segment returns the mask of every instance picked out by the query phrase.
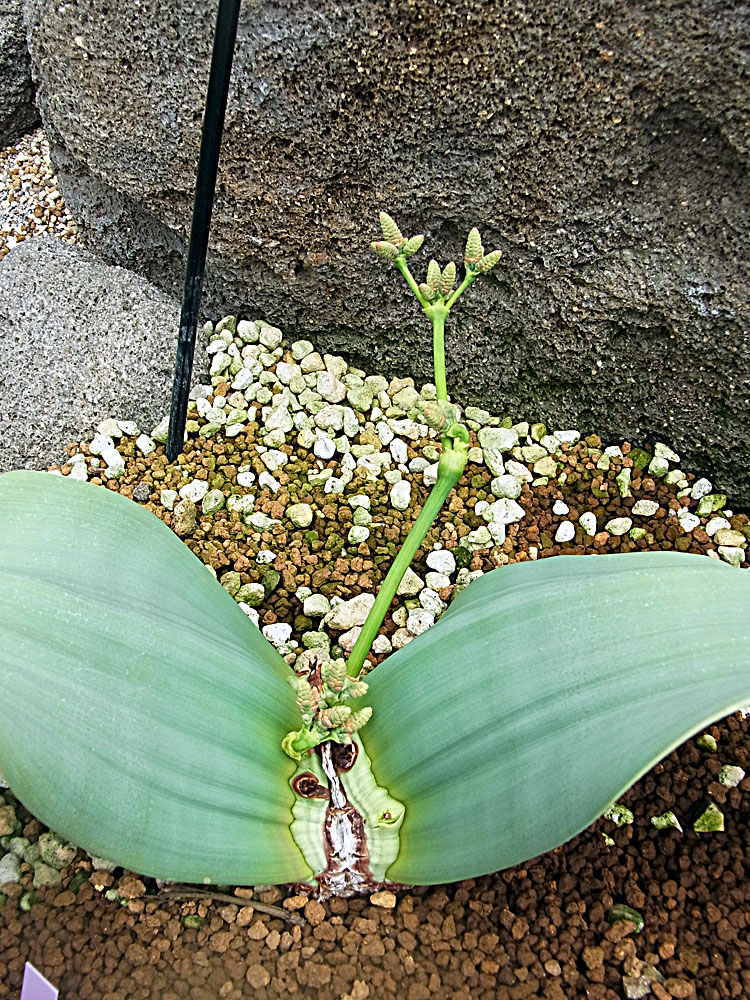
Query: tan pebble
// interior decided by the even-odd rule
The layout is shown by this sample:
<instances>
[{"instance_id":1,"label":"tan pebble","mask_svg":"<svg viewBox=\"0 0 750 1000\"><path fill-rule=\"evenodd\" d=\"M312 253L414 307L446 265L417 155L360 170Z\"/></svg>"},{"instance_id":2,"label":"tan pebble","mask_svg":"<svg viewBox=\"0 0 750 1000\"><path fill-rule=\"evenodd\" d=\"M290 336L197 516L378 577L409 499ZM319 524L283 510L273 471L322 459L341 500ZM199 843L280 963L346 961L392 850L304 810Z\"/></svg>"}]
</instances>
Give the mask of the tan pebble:
<instances>
[{"instance_id":1,"label":"tan pebble","mask_svg":"<svg viewBox=\"0 0 750 1000\"><path fill-rule=\"evenodd\" d=\"M232 940L233 934L229 931L220 931L213 934L209 941L210 946L212 950L220 954L226 952Z\"/></svg>"},{"instance_id":2,"label":"tan pebble","mask_svg":"<svg viewBox=\"0 0 750 1000\"><path fill-rule=\"evenodd\" d=\"M674 998L687 998L694 995L693 985L689 982L675 978L668 978L663 984L669 995Z\"/></svg>"},{"instance_id":3,"label":"tan pebble","mask_svg":"<svg viewBox=\"0 0 750 1000\"><path fill-rule=\"evenodd\" d=\"M270 983L271 977L269 972L261 965L251 965L246 974L246 979L253 989L260 989L266 987Z\"/></svg>"},{"instance_id":4,"label":"tan pebble","mask_svg":"<svg viewBox=\"0 0 750 1000\"><path fill-rule=\"evenodd\" d=\"M255 910L250 906L244 906L238 912L236 918L237 925L241 927L247 926L251 923Z\"/></svg>"},{"instance_id":5,"label":"tan pebble","mask_svg":"<svg viewBox=\"0 0 750 1000\"><path fill-rule=\"evenodd\" d=\"M284 909L295 911L303 908L308 901L308 897L300 894L300 895L291 896L284 900L283 905Z\"/></svg>"},{"instance_id":6,"label":"tan pebble","mask_svg":"<svg viewBox=\"0 0 750 1000\"><path fill-rule=\"evenodd\" d=\"M511 934L515 940L521 940L529 930L529 926L528 922L525 918L521 917L515 920L511 928Z\"/></svg>"},{"instance_id":7,"label":"tan pebble","mask_svg":"<svg viewBox=\"0 0 750 1000\"><path fill-rule=\"evenodd\" d=\"M274 929L269 932L265 940L265 945L271 950L276 950L279 946L281 938L279 931Z\"/></svg>"},{"instance_id":8,"label":"tan pebble","mask_svg":"<svg viewBox=\"0 0 750 1000\"><path fill-rule=\"evenodd\" d=\"M306 968L307 983L311 987L317 989L327 985L330 982L332 973L329 965L318 963L311 963Z\"/></svg>"},{"instance_id":9,"label":"tan pebble","mask_svg":"<svg viewBox=\"0 0 750 1000\"><path fill-rule=\"evenodd\" d=\"M391 909L395 907L397 901L394 893L386 890L372 894L369 899L370 903L375 906L386 909Z\"/></svg>"},{"instance_id":10,"label":"tan pebble","mask_svg":"<svg viewBox=\"0 0 750 1000\"><path fill-rule=\"evenodd\" d=\"M588 969L594 969L602 967L604 955L602 947L585 947L583 950L583 960Z\"/></svg>"},{"instance_id":11,"label":"tan pebble","mask_svg":"<svg viewBox=\"0 0 750 1000\"><path fill-rule=\"evenodd\" d=\"M143 896L145 892L145 886L143 882L134 876L125 876L118 881L117 890L119 896L125 899L134 899Z\"/></svg>"},{"instance_id":12,"label":"tan pebble","mask_svg":"<svg viewBox=\"0 0 750 1000\"><path fill-rule=\"evenodd\" d=\"M362 980L355 980L353 983L351 992L347 994L342 995L341 1000L367 1000L370 994L369 986Z\"/></svg>"},{"instance_id":13,"label":"tan pebble","mask_svg":"<svg viewBox=\"0 0 750 1000\"><path fill-rule=\"evenodd\" d=\"M263 921L260 920L250 926L248 932L248 937L254 940L262 940L266 938L269 932L267 927Z\"/></svg>"},{"instance_id":14,"label":"tan pebble","mask_svg":"<svg viewBox=\"0 0 750 1000\"><path fill-rule=\"evenodd\" d=\"M304 913L307 920L313 927L317 926L325 920L326 912L322 904L315 900L309 900L304 907Z\"/></svg>"},{"instance_id":15,"label":"tan pebble","mask_svg":"<svg viewBox=\"0 0 750 1000\"><path fill-rule=\"evenodd\" d=\"M360 954L370 957L382 957L385 953L385 947L382 938L377 934L366 934L360 948Z\"/></svg>"}]
</instances>

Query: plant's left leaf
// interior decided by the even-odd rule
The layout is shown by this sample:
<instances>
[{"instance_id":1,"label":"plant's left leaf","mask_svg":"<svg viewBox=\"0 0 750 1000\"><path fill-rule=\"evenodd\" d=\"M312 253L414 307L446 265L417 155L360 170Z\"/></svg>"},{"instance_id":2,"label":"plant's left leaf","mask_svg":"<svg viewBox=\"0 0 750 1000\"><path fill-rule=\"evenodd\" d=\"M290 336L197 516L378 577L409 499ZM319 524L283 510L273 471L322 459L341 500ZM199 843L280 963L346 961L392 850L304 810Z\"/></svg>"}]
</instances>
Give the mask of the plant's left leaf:
<instances>
[{"instance_id":1,"label":"plant's left leaf","mask_svg":"<svg viewBox=\"0 0 750 1000\"><path fill-rule=\"evenodd\" d=\"M279 749L284 734L298 724L288 666L186 546L152 513L106 489L43 473L15 472L0 476L0 690L2 694L0 768L17 796L37 818L93 854L105 857L140 873L180 881L245 884L296 881L312 874L289 832L294 797L288 783L295 766Z\"/></svg>"}]
</instances>

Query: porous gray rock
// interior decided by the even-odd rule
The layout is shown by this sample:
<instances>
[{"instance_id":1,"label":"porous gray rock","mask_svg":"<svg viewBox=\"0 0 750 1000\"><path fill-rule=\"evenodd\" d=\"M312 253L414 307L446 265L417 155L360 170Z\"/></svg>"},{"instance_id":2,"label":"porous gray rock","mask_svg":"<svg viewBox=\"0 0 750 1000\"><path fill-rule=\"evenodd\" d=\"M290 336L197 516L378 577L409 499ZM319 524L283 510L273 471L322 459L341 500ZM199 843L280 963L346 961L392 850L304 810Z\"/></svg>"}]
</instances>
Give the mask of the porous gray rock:
<instances>
[{"instance_id":1,"label":"porous gray rock","mask_svg":"<svg viewBox=\"0 0 750 1000\"><path fill-rule=\"evenodd\" d=\"M36 126L39 120L39 115L34 98L34 89L31 76L31 63L26 40L26 31L23 18L23 0L4 0L0 9L0 147L9 144Z\"/></svg>"},{"instance_id":2,"label":"porous gray rock","mask_svg":"<svg viewBox=\"0 0 750 1000\"><path fill-rule=\"evenodd\" d=\"M376 0L345 6L331 0L242 5L206 285L205 310L217 314L242 305L294 335L387 373L428 371L430 342L423 318L397 273L369 252L378 208L388 209L407 233L426 232L425 250L413 258L421 279L428 255L460 260L466 231L479 224L487 247L503 249L501 264L464 298L448 332L448 386L460 401L542 416L551 424L641 442L665 440L736 498L750 499L750 469L743 454L750 424L750 347L741 305L748 300L750 97L745 70L747 12L726 0L708 6L698 0L667 0L659 5L539 0L526 4L476 4L471 0L429 5ZM109 0L25 0L39 101L66 199L86 238L104 253L177 291L182 275L215 13L211 0L112 6Z\"/></svg>"},{"instance_id":3,"label":"porous gray rock","mask_svg":"<svg viewBox=\"0 0 750 1000\"><path fill-rule=\"evenodd\" d=\"M178 302L127 270L102 263L92 253L50 237L38 237L19 244L0 261L0 469L39 467L61 460L64 445L92 432L99 422L111 415L135 419L148 429L168 410L179 315ZM197 364L203 365L203 351L197 352Z\"/></svg>"}]
</instances>

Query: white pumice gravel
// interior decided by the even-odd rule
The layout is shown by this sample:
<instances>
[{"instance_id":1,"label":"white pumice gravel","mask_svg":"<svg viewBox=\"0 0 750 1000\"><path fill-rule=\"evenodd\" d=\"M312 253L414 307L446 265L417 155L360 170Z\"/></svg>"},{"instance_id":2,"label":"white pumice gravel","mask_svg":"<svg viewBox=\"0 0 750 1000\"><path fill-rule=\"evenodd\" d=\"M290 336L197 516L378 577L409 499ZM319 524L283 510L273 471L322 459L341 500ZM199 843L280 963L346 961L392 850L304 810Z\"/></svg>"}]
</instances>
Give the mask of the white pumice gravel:
<instances>
[{"instance_id":1,"label":"white pumice gravel","mask_svg":"<svg viewBox=\"0 0 750 1000\"><path fill-rule=\"evenodd\" d=\"M597 519L595 514L590 511L584 511L579 518L579 523L586 534L592 537L597 533Z\"/></svg>"},{"instance_id":2,"label":"white pumice gravel","mask_svg":"<svg viewBox=\"0 0 750 1000\"><path fill-rule=\"evenodd\" d=\"M612 535L621 536L627 533L632 527L632 520L627 517L618 517L608 521L605 526L605 530Z\"/></svg>"},{"instance_id":3,"label":"white pumice gravel","mask_svg":"<svg viewBox=\"0 0 750 1000\"><path fill-rule=\"evenodd\" d=\"M650 517L654 515L660 506L657 502L646 499L640 499L632 506L632 513L637 516L643 516Z\"/></svg>"},{"instance_id":4,"label":"white pumice gravel","mask_svg":"<svg viewBox=\"0 0 750 1000\"><path fill-rule=\"evenodd\" d=\"M391 487L390 494L390 502L393 508L399 511L405 511L409 506L411 499L411 485L408 480L400 480Z\"/></svg>"}]
</instances>

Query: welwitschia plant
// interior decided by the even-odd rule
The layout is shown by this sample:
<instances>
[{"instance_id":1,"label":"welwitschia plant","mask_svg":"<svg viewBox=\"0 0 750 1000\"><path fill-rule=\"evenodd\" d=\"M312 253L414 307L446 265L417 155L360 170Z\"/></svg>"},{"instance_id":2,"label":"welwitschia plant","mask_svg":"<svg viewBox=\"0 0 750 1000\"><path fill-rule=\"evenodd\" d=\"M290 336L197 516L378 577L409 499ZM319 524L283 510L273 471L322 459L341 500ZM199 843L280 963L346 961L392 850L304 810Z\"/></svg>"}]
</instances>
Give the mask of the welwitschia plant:
<instances>
[{"instance_id":1,"label":"welwitschia plant","mask_svg":"<svg viewBox=\"0 0 750 1000\"><path fill-rule=\"evenodd\" d=\"M43 473L13 472L0 476L0 768L15 793L38 818L84 848L143 874L184 881L240 884L308 882L327 892L365 891L385 882L436 883L491 872L555 847L585 827L663 755L714 720L750 701L750 575L701 556L658 552L587 558L565 556L505 566L469 584L435 625L364 677L365 659L402 575L464 467L469 436L446 392L443 339L445 317L464 289L498 260L498 251L485 256L476 230L468 237L464 278L455 289L455 267L431 264L421 285L412 277L406 258L421 247L421 237L403 238L392 219L382 216L384 239L374 247L400 269L434 326L436 399L420 405L418 418L442 434L438 481L390 570L347 663L309 655L297 676L184 544L150 512L110 490Z\"/></svg>"}]
</instances>

